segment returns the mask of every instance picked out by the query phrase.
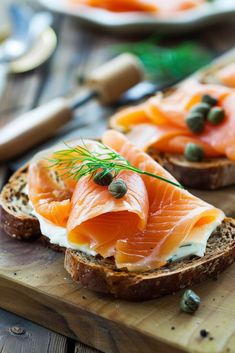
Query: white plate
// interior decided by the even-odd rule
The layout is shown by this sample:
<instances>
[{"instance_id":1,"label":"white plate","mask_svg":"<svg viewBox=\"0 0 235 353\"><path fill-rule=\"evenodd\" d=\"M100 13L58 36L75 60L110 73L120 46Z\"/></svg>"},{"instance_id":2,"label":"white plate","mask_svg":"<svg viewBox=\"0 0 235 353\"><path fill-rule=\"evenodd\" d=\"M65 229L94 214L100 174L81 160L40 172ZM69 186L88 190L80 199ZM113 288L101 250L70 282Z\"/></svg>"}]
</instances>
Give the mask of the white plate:
<instances>
[{"instance_id":1,"label":"white plate","mask_svg":"<svg viewBox=\"0 0 235 353\"><path fill-rule=\"evenodd\" d=\"M39 0L44 6L54 11L71 15L77 17L81 22L95 25L103 28L109 30L122 33L147 32L158 30L162 32L184 31L201 27L229 18L235 17L235 0L214 0L213 2L205 4L196 9L187 11L176 17L166 18L159 18L156 16L139 13L114 13L106 10L90 8L83 6L78 6L76 7L69 4L69 1L65 0Z\"/></svg>"}]
</instances>

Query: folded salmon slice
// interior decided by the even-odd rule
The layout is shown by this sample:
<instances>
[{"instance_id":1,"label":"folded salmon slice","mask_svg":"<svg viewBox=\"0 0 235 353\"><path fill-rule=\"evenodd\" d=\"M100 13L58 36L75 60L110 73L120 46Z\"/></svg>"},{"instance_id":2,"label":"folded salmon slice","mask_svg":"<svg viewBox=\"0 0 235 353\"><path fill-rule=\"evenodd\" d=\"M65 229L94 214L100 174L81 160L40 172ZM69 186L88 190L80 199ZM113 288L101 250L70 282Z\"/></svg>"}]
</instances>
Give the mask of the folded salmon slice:
<instances>
[{"instance_id":1,"label":"folded salmon slice","mask_svg":"<svg viewBox=\"0 0 235 353\"><path fill-rule=\"evenodd\" d=\"M123 171L119 173L118 178L124 180L128 188L126 195L120 199L115 199L109 192L107 187L100 186L96 184L88 177L82 179L78 182L72 197L72 208L67 225L69 241L74 244L88 245L90 249L94 250L104 257L113 256L115 247L116 241L124 236L127 237L144 230L146 227L149 209L148 196L143 180L138 174L128 171Z\"/></svg>"},{"instance_id":2,"label":"folded salmon slice","mask_svg":"<svg viewBox=\"0 0 235 353\"><path fill-rule=\"evenodd\" d=\"M28 176L28 184L29 198L36 212L47 220L56 225L62 227L66 227L71 208L71 198L76 185L76 181L63 174L65 172L55 167L51 169L51 163L47 160L53 157L54 152L67 148L64 144L61 144L38 153L34 156L29 165ZM85 144L91 148L97 143L93 141L87 140L82 141L79 139L74 141L69 145L72 147Z\"/></svg>"},{"instance_id":3,"label":"folded salmon slice","mask_svg":"<svg viewBox=\"0 0 235 353\"><path fill-rule=\"evenodd\" d=\"M169 183L144 175L142 177L148 193L149 199L149 215L146 229L138 234L133 234L128 237L117 240L116 245L115 260L118 268L126 267L130 271L143 271L148 270L162 266L168 261L181 244L195 236L195 229L199 232L206 227L214 226L223 219L224 215L222 211L217 209L192 195L188 192ZM145 171L160 175L172 181L176 180L156 162L150 157L138 148L130 143L125 136L118 132L112 130L106 132L103 136L103 143L118 152L129 161L132 165ZM204 232L205 237L208 237L208 232ZM209 234L212 232L211 228Z\"/></svg>"},{"instance_id":4,"label":"folded salmon slice","mask_svg":"<svg viewBox=\"0 0 235 353\"><path fill-rule=\"evenodd\" d=\"M29 198L35 209L40 215L50 221L56 225L64 227L66 226L71 208L70 201L72 194L70 190L61 182L60 182L53 176L53 172L49 169L49 163L44 160L41 160L36 163L31 163L29 167L28 178Z\"/></svg>"}]
</instances>

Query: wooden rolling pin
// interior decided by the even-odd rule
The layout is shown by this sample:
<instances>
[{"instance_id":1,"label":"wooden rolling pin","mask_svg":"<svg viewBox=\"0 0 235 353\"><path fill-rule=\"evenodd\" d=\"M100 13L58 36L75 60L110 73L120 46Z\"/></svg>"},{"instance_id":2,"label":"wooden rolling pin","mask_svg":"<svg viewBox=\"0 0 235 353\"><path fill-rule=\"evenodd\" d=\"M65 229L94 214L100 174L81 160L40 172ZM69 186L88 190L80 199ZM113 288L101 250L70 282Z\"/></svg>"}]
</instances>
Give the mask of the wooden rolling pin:
<instances>
[{"instance_id":1,"label":"wooden rolling pin","mask_svg":"<svg viewBox=\"0 0 235 353\"><path fill-rule=\"evenodd\" d=\"M61 127L73 118L73 111L92 99L96 97L104 104L110 104L115 102L124 92L138 83L143 79L144 73L143 68L138 58L130 54L122 54L95 70L88 76L86 81L87 85L90 89L85 95L78 97L75 101L71 102L71 100L63 98L57 98L50 102L18 117L12 121L0 130L0 162L6 161L29 150L33 146L44 141L53 135Z\"/></svg>"}]
</instances>

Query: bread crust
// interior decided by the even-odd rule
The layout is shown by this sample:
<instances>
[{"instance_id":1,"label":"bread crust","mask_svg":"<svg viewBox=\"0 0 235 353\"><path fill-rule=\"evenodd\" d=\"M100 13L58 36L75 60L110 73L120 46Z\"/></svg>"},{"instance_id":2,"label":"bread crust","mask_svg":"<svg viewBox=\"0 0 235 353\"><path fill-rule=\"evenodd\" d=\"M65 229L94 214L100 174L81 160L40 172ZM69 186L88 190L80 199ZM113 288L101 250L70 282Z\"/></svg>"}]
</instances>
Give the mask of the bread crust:
<instances>
[{"instance_id":1,"label":"bread crust","mask_svg":"<svg viewBox=\"0 0 235 353\"><path fill-rule=\"evenodd\" d=\"M13 174L3 189L0 196L0 224L5 233L12 237L17 239L21 239L25 240L38 238L41 234L38 220L32 215L28 213L19 212L13 204L13 200L12 195L14 194L15 198L18 195L23 195L22 190L26 181L26 177L28 166L29 165L25 165ZM25 196L23 202L27 203L29 201Z\"/></svg>"},{"instance_id":2,"label":"bread crust","mask_svg":"<svg viewBox=\"0 0 235 353\"><path fill-rule=\"evenodd\" d=\"M150 148L148 152L151 157L157 161L175 177L181 184L187 187L198 189L210 190L214 190L235 184L235 162L230 161L226 158L218 158L208 159L204 161L200 162L191 162L187 161L185 157L181 155L165 153L165 154L160 153L152 148Z\"/></svg>"},{"instance_id":3,"label":"bread crust","mask_svg":"<svg viewBox=\"0 0 235 353\"><path fill-rule=\"evenodd\" d=\"M231 240L226 249L219 250L217 245L213 253L209 252L204 257L186 261L184 260L167 266L158 270L141 273L136 273L116 270L111 260L100 260L96 258L85 256L80 252L67 249L65 255L65 268L71 276L74 281L78 281L83 286L91 290L112 295L119 298L134 301L141 301L155 298L172 293L184 288L189 287L206 280L215 277L230 265L235 259L235 220L227 218L223 223L223 229L218 229L214 236L222 236L221 232L230 232Z\"/></svg>"}]
</instances>

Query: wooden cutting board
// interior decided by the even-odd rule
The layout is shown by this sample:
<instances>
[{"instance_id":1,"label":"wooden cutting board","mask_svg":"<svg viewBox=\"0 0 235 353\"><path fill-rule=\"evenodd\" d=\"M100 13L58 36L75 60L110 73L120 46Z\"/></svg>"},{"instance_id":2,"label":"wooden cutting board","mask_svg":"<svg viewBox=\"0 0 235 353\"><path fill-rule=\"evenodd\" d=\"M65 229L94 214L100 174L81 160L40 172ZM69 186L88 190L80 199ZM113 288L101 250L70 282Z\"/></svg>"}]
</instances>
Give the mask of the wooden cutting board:
<instances>
[{"instance_id":1,"label":"wooden cutting board","mask_svg":"<svg viewBox=\"0 0 235 353\"><path fill-rule=\"evenodd\" d=\"M19 242L8 237L4 234L0 234L0 246L1 250L0 263L0 307L22 316L57 332L83 342L108 353L179 353L183 352L206 353L235 353L235 265L231 266L225 273L220 275L218 280L209 281L196 287L196 292L201 296L202 302L198 311L193 315L180 312L179 307L180 293L155 300L138 303L133 303L94 293L81 288L78 284L73 283L63 268L63 255L54 252L46 248L38 242L28 243ZM200 335L200 329L205 329L209 331L209 336L203 339Z\"/></svg>"}]
</instances>

